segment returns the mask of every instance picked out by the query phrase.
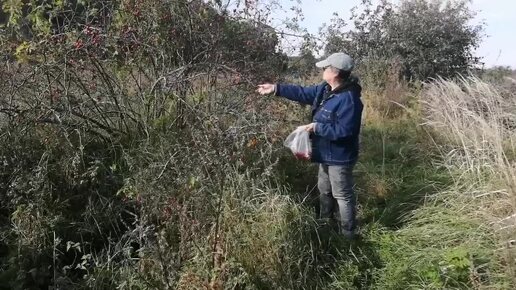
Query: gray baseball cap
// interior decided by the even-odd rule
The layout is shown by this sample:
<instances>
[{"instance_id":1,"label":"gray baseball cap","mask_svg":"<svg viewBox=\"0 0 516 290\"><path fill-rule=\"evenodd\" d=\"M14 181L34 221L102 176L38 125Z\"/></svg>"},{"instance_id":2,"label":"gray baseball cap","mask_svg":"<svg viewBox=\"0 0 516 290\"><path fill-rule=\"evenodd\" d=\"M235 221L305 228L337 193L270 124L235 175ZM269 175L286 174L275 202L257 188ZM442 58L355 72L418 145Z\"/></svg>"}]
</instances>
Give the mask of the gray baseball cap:
<instances>
[{"instance_id":1,"label":"gray baseball cap","mask_svg":"<svg viewBox=\"0 0 516 290\"><path fill-rule=\"evenodd\" d=\"M335 53L330 55L330 56L325 59L321 61L316 63L316 66L320 68L325 68L323 67L331 66L340 70L347 71L351 71L354 67L354 60L348 55L344 53L340 52L339 53Z\"/></svg>"}]
</instances>

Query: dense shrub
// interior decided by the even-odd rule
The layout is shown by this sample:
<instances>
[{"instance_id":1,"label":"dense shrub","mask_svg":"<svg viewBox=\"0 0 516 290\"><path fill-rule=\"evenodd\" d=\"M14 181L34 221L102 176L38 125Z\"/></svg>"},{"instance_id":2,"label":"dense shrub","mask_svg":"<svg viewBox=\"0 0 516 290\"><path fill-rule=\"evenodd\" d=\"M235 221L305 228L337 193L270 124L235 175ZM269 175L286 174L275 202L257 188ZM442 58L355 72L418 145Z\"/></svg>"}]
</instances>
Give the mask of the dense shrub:
<instances>
[{"instance_id":1,"label":"dense shrub","mask_svg":"<svg viewBox=\"0 0 516 290\"><path fill-rule=\"evenodd\" d=\"M354 10L351 19L355 28L346 32L343 27L338 21L332 26L328 26L325 35L327 39L326 53L342 50L344 48L359 61L363 74L368 75L368 79L380 82L385 79L376 74L383 74L393 60L399 61L401 65L401 76L407 79L416 80L426 80L435 76L452 77L467 71L480 61L472 54L481 39L482 25L470 24L475 14L469 6L469 1L441 1L405 0L396 5L387 0L382 0L377 4L370 1L365 1Z\"/></svg>"}]
</instances>

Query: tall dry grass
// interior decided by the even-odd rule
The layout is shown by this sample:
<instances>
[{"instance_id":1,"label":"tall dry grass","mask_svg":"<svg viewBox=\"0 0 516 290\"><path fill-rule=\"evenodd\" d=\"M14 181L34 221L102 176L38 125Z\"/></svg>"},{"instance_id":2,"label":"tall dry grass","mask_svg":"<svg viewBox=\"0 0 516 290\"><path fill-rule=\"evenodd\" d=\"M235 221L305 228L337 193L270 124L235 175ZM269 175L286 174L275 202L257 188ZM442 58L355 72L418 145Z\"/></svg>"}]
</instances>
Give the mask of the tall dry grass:
<instances>
[{"instance_id":1,"label":"tall dry grass","mask_svg":"<svg viewBox=\"0 0 516 290\"><path fill-rule=\"evenodd\" d=\"M516 279L515 264L516 250L515 246L516 230L516 93L483 81L476 77L462 77L455 81L438 79L426 85L422 95L422 107L426 123L435 133L436 142L441 150L445 166L453 175L457 188L461 188L454 200L463 202L465 207L472 207L471 217L481 220L497 238L498 242L493 248L499 258L499 265L505 268L512 279Z\"/></svg>"}]
</instances>

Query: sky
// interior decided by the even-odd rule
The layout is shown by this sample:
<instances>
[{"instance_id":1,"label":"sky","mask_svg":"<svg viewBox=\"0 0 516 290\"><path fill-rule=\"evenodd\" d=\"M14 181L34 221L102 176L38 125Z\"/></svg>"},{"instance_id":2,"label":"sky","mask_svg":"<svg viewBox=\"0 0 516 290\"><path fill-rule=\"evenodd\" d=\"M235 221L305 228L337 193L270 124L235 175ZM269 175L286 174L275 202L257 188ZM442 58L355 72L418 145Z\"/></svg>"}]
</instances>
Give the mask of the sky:
<instances>
[{"instance_id":1,"label":"sky","mask_svg":"<svg viewBox=\"0 0 516 290\"><path fill-rule=\"evenodd\" d=\"M476 56L482 57L483 61L487 67L496 66L510 66L516 70L516 27L516 0L472 0L470 6L472 10L478 12L473 23L478 23L485 22L484 34L486 34L481 43L479 48L475 51ZM302 7L305 19L300 23L312 33L317 33L319 27L325 22L329 22L334 12L338 12L339 16L345 19L349 19L351 8L359 4L362 0L302 0ZM295 4L296 0L283 0L285 7Z\"/></svg>"}]
</instances>

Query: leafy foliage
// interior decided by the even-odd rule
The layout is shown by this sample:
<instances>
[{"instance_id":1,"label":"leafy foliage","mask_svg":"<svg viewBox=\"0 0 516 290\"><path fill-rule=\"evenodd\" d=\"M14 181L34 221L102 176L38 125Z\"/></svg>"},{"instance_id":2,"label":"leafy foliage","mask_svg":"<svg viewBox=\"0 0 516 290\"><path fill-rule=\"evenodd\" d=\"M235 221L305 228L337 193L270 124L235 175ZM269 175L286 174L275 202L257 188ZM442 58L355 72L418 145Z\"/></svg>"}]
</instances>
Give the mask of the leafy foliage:
<instances>
[{"instance_id":1,"label":"leafy foliage","mask_svg":"<svg viewBox=\"0 0 516 290\"><path fill-rule=\"evenodd\" d=\"M383 72L393 60L401 63L401 75L407 79L424 80L438 76L447 77L452 77L459 73L463 73L478 63L479 59L473 56L473 51L478 45L481 38L482 25L472 25L471 21L475 14L469 7L469 1L458 0L448 1L404 0L397 5L392 4L390 0L383 0L376 4L366 0L354 10L351 18L356 28L342 35L343 25L333 25L327 31L326 54L344 49L360 61L363 72L376 71Z\"/></svg>"},{"instance_id":2,"label":"leafy foliage","mask_svg":"<svg viewBox=\"0 0 516 290\"><path fill-rule=\"evenodd\" d=\"M456 192L433 197L448 179L448 172L430 162L436 159L426 132L414 124L421 123L417 104L395 99L409 108L406 112L395 111L376 95L416 94L398 81L398 73L406 73L406 61L417 61L412 51L426 51L425 42L399 40L415 47L400 59L399 48L378 52L379 43L393 44L382 32L401 24L399 38L412 37L412 31L402 29L412 4L429 19L446 10L412 0L395 9L385 3L355 19L364 25L352 36L359 40L353 52L363 54L361 66L376 65L369 71L372 80L391 83L382 93L364 90L369 105L357 189L361 200L360 215L364 223L361 240L351 243L336 236L329 225L313 219L315 168L295 161L282 148L281 139L308 113L297 105L251 95L258 80L284 78L286 73L305 82L315 61L313 40L306 34L300 59L287 58L280 49L281 34L268 25L276 1L240 1L233 6L226 1L146 0L101 1L93 0L34 1L4 0L0 20L0 176L0 289L65 289L324 289L374 288L380 289L496 286L507 280L491 249L494 235L468 214L473 211ZM346 39L331 38L327 49L349 45ZM455 7L458 14L467 10L456 2L445 7ZM340 20L329 30L336 33L345 22ZM392 70L394 77L382 78ZM291 69L284 70L288 59ZM429 67L423 58L421 67ZM404 75L415 76L419 70Z\"/></svg>"}]
</instances>

